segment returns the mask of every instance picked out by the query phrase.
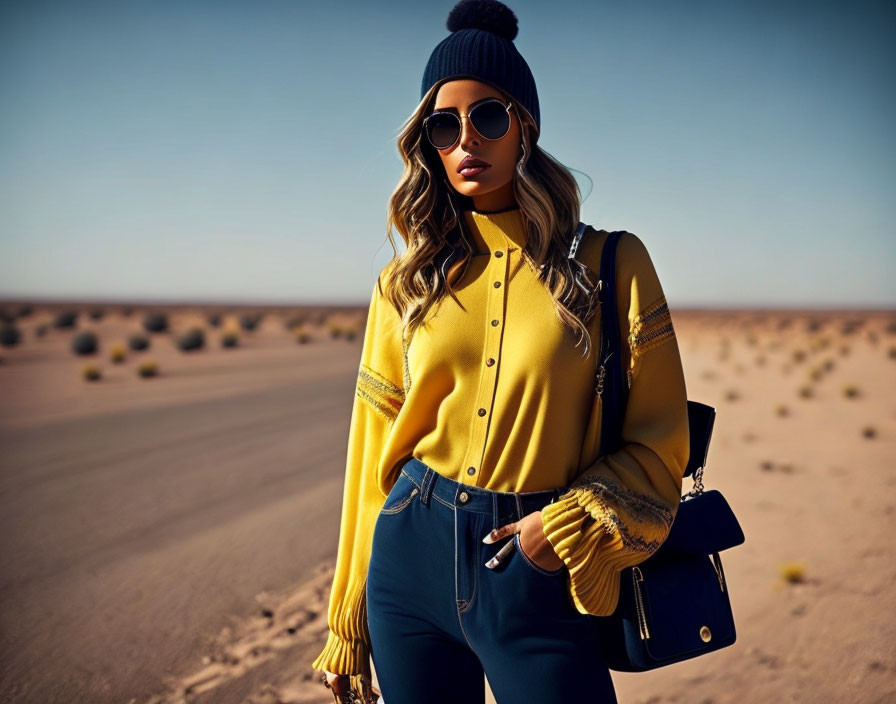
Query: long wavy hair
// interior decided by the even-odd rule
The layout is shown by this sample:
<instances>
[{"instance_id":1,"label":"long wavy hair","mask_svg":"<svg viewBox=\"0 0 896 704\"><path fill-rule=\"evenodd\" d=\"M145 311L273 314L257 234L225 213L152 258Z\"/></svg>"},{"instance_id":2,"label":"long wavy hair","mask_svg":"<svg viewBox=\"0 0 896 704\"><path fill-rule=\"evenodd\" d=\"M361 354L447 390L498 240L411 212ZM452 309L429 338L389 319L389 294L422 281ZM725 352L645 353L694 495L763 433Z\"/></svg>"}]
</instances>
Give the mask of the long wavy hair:
<instances>
[{"instance_id":1,"label":"long wavy hair","mask_svg":"<svg viewBox=\"0 0 896 704\"><path fill-rule=\"evenodd\" d=\"M435 84L401 128L397 143L404 166L402 177L390 197L387 216L387 236L393 248L393 258L386 266L378 282L380 293L398 310L408 340L423 322L432 306L448 294L459 304L453 285L461 279L473 255L472 240L466 229L462 211L474 208L472 199L456 191L447 179L440 156L423 134L423 120L431 112L439 84ZM538 128L526 109L500 89L505 101L511 101L521 124L522 155L516 165L512 188L529 237L517 268L528 261L551 294L559 319L579 334L575 347L585 341L583 356L587 357L591 347L591 337L587 327L596 309L595 284L588 269L578 261L568 259L569 246L579 220L581 196L577 183L568 169L537 145ZM398 256L392 233L393 226L405 242L407 251ZM580 276L585 288L576 283L576 275Z\"/></svg>"}]
</instances>

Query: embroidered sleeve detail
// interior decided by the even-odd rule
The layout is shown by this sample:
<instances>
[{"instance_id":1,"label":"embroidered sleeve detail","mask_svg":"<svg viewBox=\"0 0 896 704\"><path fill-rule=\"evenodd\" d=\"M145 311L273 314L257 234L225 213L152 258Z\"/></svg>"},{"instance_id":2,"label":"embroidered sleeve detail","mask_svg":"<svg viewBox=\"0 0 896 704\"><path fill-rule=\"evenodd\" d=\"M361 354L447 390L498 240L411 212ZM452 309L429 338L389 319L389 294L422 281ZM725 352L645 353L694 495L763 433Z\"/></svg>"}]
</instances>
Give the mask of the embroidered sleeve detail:
<instances>
[{"instance_id":1,"label":"embroidered sleeve detail","mask_svg":"<svg viewBox=\"0 0 896 704\"><path fill-rule=\"evenodd\" d=\"M619 573L627 567L644 561L660 547L667 536L674 517L673 508L652 497L636 492L605 476L591 476L576 481L567 492L541 510L544 534L569 570L569 589L574 604L580 613L604 616L611 615L617 606L620 590Z\"/></svg>"},{"instance_id":2,"label":"embroidered sleeve detail","mask_svg":"<svg viewBox=\"0 0 896 704\"><path fill-rule=\"evenodd\" d=\"M650 555L660 547L673 522L674 515L667 505L650 496L629 489L609 477L585 475L571 485L571 489L587 492L590 496L586 506L594 519L598 521L606 532L618 534L624 547L632 551Z\"/></svg>"},{"instance_id":3,"label":"embroidered sleeve detail","mask_svg":"<svg viewBox=\"0 0 896 704\"><path fill-rule=\"evenodd\" d=\"M402 331L403 364L403 373L405 394L410 390L411 384L411 377L409 367L408 356L409 342L407 329L405 326Z\"/></svg>"},{"instance_id":4,"label":"embroidered sleeve detail","mask_svg":"<svg viewBox=\"0 0 896 704\"><path fill-rule=\"evenodd\" d=\"M632 384L640 358L649 351L672 339L675 335L670 313L665 297L661 296L657 301L647 307L636 317L631 326L628 340L631 358L631 364L627 372L627 384L630 389Z\"/></svg>"},{"instance_id":5,"label":"embroidered sleeve detail","mask_svg":"<svg viewBox=\"0 0 896 704\"><path fill-rule=\"evenodd\" d=\"M356 394L365 401L378 413L387 419L390 423L394 420L404 401L405 394L402 388L387 379L368 366L363 363L360 365L356 389Z\"/></svg>"}]
</instances>

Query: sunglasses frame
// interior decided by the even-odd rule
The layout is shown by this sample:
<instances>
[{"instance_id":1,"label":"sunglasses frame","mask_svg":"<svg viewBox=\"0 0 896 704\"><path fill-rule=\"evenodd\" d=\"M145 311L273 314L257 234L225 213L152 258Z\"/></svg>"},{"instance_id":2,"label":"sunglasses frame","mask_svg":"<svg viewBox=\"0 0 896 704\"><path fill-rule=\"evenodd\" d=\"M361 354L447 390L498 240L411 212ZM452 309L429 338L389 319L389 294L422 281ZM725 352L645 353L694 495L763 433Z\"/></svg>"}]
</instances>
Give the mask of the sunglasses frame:
<instances>
[{"instance_id":1,"label":"sunglasses frame","mask_svg":"<svg viewBox=\"0 0 896 704\"><path fill-rule=\"evenodd\" d=\"M471 119L471 115L479 108L492 102L498 102L508 113L513 106L513 101L508 101L506 106L501 98L492 97L479 103L466 115L457 114L444 110L436 111L427 116L423 121L423 131L429 143L437 150L442 150L449 149L458 143L461 137L463 129L463 119L470 120L473 128L479 136L488 141L497 141L504 138L509 133L512 121L508 121L508 127L506 132L499 137L493 139L486 137L480 133ZM458 124L457 136L453 142L446 146L436 146L431 140L428 128L428 123L430 119L440 115L448 115L457 120Z\"/></svg>"}]
</instances>

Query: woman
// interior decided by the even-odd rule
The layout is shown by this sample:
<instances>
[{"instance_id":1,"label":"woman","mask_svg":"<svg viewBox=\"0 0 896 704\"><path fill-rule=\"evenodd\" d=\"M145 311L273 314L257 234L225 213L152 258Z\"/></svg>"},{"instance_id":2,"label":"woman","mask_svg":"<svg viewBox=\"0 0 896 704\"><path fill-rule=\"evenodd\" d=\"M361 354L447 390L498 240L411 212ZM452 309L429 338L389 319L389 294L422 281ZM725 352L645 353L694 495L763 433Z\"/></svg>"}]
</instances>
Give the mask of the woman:
<instances>
[{"instance_id":1,"label":"woman","mask_svg":"<svg viewBox=\"0 0 896 704\"><path fill-rule=\"evenodd\" d=\"M613 613L619 594L619 571L648 558L665 539L677 509L689 450L686 391L679 349L662 289L646 249L638 237L626 232L619 243L616 292L629 392L621 450L599 458L600 402L593 391L600 326L593 288L606 231L587 231L575 261L567 256L579 216L579 193L570 173L536 145L541 119L534 78L513 43L518 26L513 11L495 0L461 0L448 17L449 36L434 49L424 73L421 102L398 138L407 169L390 202L389 221L405 239L407 251L384 266L372 291L351 423L339 548L328 613L329 639L312 666L322 671L337 701L372 701L370 657L386 704L483 703L485 674L498 703L616 702L614 687L594 630L596 618ZM575 283L581 271L590 286Z\"/></svg>"}]
</instances>

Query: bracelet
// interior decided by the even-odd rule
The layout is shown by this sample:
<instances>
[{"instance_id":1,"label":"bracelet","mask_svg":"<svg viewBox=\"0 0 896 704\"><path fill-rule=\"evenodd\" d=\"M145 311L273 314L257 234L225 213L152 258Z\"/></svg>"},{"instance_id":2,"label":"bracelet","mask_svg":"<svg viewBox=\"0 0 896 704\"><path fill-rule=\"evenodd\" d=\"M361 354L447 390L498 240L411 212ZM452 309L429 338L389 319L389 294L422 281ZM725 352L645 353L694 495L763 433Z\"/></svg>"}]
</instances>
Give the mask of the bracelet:
<instances>
[{"instance_id":1,"label":"bracelet","mask_svg":"<svg viewBox=\"0 0 896 704\"><path fill-rule=\"evenodd\" d=\"M327 679L326 673L321 675L320 680L326 688L330 689L333 694L335 704L377 704L378 700L376 693L370 692L370 697L365 699L364 695L358 692L356 688L352 688L347 692L341 693L337 693L329 683Z\"/></svg>"}]
</instances>

